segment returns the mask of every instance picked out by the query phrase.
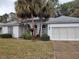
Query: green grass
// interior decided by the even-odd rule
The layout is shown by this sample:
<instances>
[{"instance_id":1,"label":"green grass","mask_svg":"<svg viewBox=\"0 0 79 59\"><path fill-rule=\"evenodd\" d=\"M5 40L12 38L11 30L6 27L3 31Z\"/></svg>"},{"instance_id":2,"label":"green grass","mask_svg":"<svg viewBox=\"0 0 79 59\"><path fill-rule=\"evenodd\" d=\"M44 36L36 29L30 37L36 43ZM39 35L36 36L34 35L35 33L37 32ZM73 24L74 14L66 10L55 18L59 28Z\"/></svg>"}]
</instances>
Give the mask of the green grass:
<instances>
[{"instance_id":1,"label":"green grass","mask_svg":"<svg viewBox=\"0 0 79 59\"><path fill-rule=\"evenodd\" d=\"M47 42L43 41L34 41L36 42L26 40L22 40L8 39L0 39L0 59L53 59L53 47L51 41L45 41Z\"/></svg>"}]
</instances>

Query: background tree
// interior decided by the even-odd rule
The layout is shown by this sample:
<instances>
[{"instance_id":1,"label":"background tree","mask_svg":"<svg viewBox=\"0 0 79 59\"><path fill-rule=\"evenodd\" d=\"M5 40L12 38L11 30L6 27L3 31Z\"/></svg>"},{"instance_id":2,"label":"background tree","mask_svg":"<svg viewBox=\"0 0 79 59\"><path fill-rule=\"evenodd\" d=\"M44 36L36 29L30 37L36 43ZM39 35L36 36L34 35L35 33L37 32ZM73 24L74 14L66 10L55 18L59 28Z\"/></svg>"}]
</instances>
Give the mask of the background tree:
<instances>
[{"instance_id":1,"label":"background tree","mask_svg":"<svg viewBox=\"0 0 79 59\"><path fill-rule=\"evenodd\" d=\"M69 16L78 17L79 17L79 9L75 9L74 13L73 13Z\"/></svg>"},{"instance_id":2,"label":"background tree","mask_svg":"<svg viewBox=\"0 0 79 59\"><path fill-rule=\"evenodd\" d=\"M73 2L74 5L74 8L79 8L79 0L74 0L74 4Z\"/></svg>"},{"instance_id":3,"label":"background tree","mask_svg":"<svg viewBox=\"0 0 79 59\"><path fill-rule=\"evenodd\" d=\"M69 16L72 12L73 14L74 9L73 5L73 1L71 2L65 3L60 5L60 11L62 15Z\"/></svg>"},{"instance_id":4,"label":"background tree","mask_svg":"<svg viewBox=\"0 0 79 59\"><path fill-rule=\"evenodd\" d=\"M0 18L0 22L4 21L3 20L1 15Z\"/></svg>"},{"instance_id":5,"label":"background tree","mask_svg":"<svg viewBox=\"0 0 79 59\"><path fill-rule=\"evenodd\" d=\"M1 22L7 22L8 14L4 14L2 17L3 21Z\"/></svg>"},{"instance_id":6,"label":"background tree","mask_svg":"<svg viewBox=\"0 0 79 59\"><path fill-rule=\"evenodd\" d=\"M74 4L74 12L69 16L78 17L79 17L79 0L75 0L73 4Z\"/></svg>"},{"instance_id":7,"label":"background tree","mask_svg":"<svg viewBox=\"0 0 79 59\"><path fill-rule=\"evenodd\" d=\"M7 22L8 14L3 14L5 15L0 16L0 22L5 22L3 23Z\"/></svg>"}]
</instances>

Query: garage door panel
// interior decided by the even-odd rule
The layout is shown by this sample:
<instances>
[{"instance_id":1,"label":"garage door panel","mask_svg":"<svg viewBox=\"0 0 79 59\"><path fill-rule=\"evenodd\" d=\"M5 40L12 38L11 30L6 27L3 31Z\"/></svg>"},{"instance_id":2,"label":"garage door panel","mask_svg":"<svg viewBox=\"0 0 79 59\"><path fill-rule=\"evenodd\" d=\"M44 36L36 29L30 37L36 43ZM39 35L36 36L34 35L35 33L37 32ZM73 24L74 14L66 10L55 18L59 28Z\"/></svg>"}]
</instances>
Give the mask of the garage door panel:
<instances>
[{"instance_id":1,"label":"garage door panel","mask_svg":"<svg viewBox=\"0 0 79 59\"><path fill-rule=\"evenodd\" d=\"M53 28L53 30L52 35L53 39L58 39L59 37L59 33L57 28Z\"/></svg>"},{"instance_id":2,"label":"garage door panel","mask_svg":"<svg viewBox=\"0 0 79 59\"><path fill-rule=\"evenodd\" d=\"M69 40L71 39L72 40L76 39L74 40L79 39L79 28L74 27L76 28L73 27L69 28L65 27L67 28L62 28L58 27L60 28L55 27L57 28L52 28L52 35L53 39L57 39L60 40L58 39L63 40L63 39L66 40L64 39Z\"/></svg>"},{"instance_id":3,"label":"garage door panel","mask_svg":"<svg viewBox=\"0 0 79 59\"><path fill-rule=\"evenodd\" d=\"M67 33L66 31L68 31L63 29L64 28L58 28L59 30L58 29L59 33L59 39L63 38L62 39L68 38L66 37Z\"/></svg>"},{"instance_id":4,"label":"garage door panel","mask_svg":"<svg viewBox=\"0 0 79 59\"><path fill-rule=\"evenodd\" d=\"M75 39L75 29L73 28L67 28L67 38L70 39Z\"/></svg>"},{"instance_id":5,"label":"garage door panel","mask_svg":"<svg viewBox=\"0 0 79 59\"><path fill-rule=\"evenodd\" d=\"M79 28L76 28L75 31L75 35L76 39L79 39Z\"/></svg>"}]
</instances>

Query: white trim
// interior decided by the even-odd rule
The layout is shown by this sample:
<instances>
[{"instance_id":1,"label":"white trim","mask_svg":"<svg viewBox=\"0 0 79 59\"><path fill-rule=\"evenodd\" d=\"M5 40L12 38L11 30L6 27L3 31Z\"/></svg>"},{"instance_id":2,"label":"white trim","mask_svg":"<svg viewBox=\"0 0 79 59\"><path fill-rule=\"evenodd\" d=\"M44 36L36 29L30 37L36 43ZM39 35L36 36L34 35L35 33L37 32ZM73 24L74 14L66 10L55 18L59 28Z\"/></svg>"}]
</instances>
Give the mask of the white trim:
<instances>
[{"instance_id":1,"label":"white trim","mask_svg":"<svg viewBox=\"0 0 79 59\"><path fill-rule=\"evenodd\" d=\"M48 26L53 27L79 27L79 23L75 24L48 24Z\"/></svg>"},{"instance_id":2,"label":"white trim","mask_svg":"<svg viewBox=\"0 0 79 59\"><path fill-rule=\"evenodd\" d=\"M55 41L79 41L79 39L50 39L52 42L52 40Z\"/></svg>"}]
</instances>

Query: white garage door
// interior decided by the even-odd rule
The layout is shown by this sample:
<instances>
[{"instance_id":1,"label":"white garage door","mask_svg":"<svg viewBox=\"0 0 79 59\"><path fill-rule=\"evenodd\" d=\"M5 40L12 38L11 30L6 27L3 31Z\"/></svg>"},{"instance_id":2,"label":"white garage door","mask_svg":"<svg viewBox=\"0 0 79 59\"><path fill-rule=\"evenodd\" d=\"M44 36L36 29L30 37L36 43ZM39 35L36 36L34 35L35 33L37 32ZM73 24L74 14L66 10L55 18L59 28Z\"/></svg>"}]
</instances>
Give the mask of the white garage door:
<instances>
[{"instance_id":1,"label":"white garage door","mask_svg":"<svg viewBox=\"0 0 79 59\"><path fill-rule=\"evenodd\" d=\"M60 27L62 28L58 27L60 28L55 27L53 28L52 29L52 38L55 40L79 40L79 28L76 27L70 28L65 27L67 28Z\"/></svg>"}]
</instances>

